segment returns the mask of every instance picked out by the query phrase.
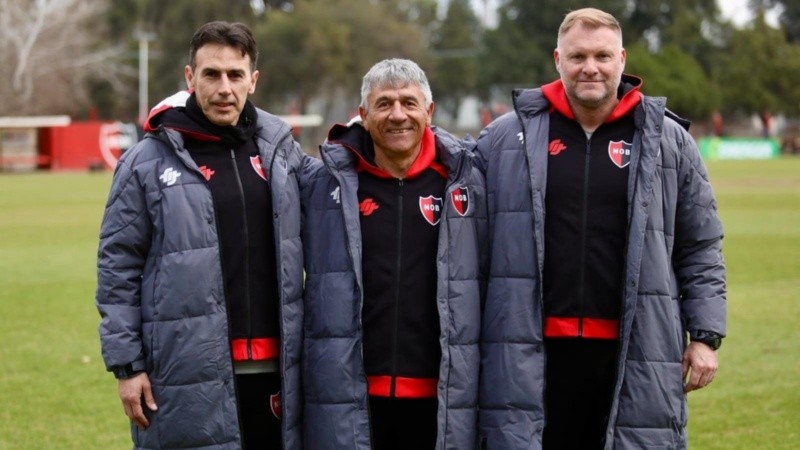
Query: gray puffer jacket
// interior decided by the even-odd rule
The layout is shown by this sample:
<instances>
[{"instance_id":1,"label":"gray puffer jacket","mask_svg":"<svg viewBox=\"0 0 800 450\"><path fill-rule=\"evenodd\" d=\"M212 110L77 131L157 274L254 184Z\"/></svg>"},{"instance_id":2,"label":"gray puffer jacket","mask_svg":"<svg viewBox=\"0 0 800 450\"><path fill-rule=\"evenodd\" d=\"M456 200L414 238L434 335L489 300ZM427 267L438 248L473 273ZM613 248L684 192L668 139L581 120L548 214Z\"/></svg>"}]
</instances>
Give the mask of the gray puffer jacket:
<instances>
[{"instance_id":1,"label":"gray puffer jacket","mask_svg":"<svg viewBox=\"0 0 800 450\"><path fill-rule=\"evenodd\" d=\"M606 439L606 449L679 449L687 447L687 414L681 363L689 330L706 330L725 335L726 315L725 269L721 253L722 228L706 172L693 139L665 108L666 99L644 97L635 111L636 132L632 149L628 187L628 230L617 377ZM545 193L548 155L549 105L539 89L514 91L515 110L490 124L478 138L478 152L486 171L490 221L491 267L481 338L480 431L486 447L493 450L540 449L545 422L544 393L545 349L543 343L542 271L544 254Z\"/></svg>"},{"instance_id":2,"label":"gray puffer jacket","mask_svg":"<svg viewBox=\"0 0 800 450\"><path fill-rule=\"evenodd\" d=\"M100 332L103 358L107 367L132 363L134 369L147 371L159 409L146 413L151 425L145 430L130 425L135 449L241 449L240 438L220 255L212 196L203 176L184 147L181 133L164 128L150 134L121 157L115 172L100 233L96 303L101 316ZM300 356L302 337L302 254L300 238L300 214L297 176L304 156L290 135L290 127L274 116L258 110L256 139L271 187L280 301L280 362L282 377L282 415L285 449L302 449L301 432Z\"/></svg>"},{"instance_id":3,"label":"gray puffer jacket","mask_svg":"<svg viewBox=\"0 0 800 450\"><path fill-rule=\"evenodd\" d=\"M371 449L367 380L363 359L361 310L363 305L361 239L358 196L358 176L355 169L355 155L341 145L326 143L321 149L322 162L301 177L301 189L304 217L303 231L306 271L303 377L305 400L306 448L316 450ZM437 391L438 407L438 428L437 449L468 450L476 447L477 439L477 409L481 294L487 251L486 201L483 177L474 167L462 144L446 132L434 128L438 160L449 170L439 232L439 240L436 266L438 274L437 301L441 327L440 344L442 353ZM470 206L460 215L447 198L458 188L467 188Z\"/></svg>"}]
</instances>

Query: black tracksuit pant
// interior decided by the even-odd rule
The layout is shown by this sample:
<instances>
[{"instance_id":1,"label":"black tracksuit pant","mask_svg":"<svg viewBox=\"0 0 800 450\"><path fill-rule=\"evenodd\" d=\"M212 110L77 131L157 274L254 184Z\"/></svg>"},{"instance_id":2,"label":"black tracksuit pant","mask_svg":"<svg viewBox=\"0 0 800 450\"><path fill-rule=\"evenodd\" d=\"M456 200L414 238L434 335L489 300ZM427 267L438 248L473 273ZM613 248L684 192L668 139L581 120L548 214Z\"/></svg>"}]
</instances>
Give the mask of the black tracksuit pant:
<instances>
[{"instance_id":1,"label":"black tracksuit pant","mask_svg":"<svg viewBox=\"0 0 800 450\"><path fill-rule=\"evenodd\" d=\"M282 450L282 443L279 396L280 392L280 374L276 373L265 373L236 375L238 398L239 416L241 423L243 449L248 450ZM276 405L271 396L278 395Z\"/></svg>"},{"instance_id":2,"label":"black tracksuit pant","mask_svg":"<svg viewBox=\"0 0 800 450\"><path fill-rule=\"evenodd\" d=\"M413 399L369 396L370 420L373 450L432 450L436 447L437 427L437 398L429 398Z\"/></svg>"},{"instance_id":3,"label":"black tracksuit pant","mask_svg":"<svg viewBox=\"0 0 800 450\"><path fill-rule=\"evenodd\" d=\"M615 380L618 340L608 340L572 338L551 338L546 340L546 350L547 354L545 396L546 408L546 421L543 437L543 450L584 450L603 449Z\"/></svg>"}]
</instances>

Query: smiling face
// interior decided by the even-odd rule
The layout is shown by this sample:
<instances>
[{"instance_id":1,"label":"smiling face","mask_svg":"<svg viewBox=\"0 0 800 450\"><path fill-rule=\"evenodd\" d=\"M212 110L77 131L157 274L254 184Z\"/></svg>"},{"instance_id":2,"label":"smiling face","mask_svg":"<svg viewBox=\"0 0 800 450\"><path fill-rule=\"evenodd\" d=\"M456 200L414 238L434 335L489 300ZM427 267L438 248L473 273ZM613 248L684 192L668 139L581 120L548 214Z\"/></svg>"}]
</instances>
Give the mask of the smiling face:
<instances>
[{"instance_id":1,"label":"smiling face","mask_svg":"<svg viewBox=\"0 0 800 450\"><path fill-rule=\"evenodd\" d=\"M620 34L614 29L607 27L590 27L578 22L559 38L558 48L554 52L555 63L572 108L581 107L587 109L599 109L611 107L616 104L616 93L624 69L626 57Z\"/></svg>"},{"instance_id":2,"label":"smiling face","mask_svg":"<svg viewBox=\"0 0 800 450\"><path fill-rule=\"evenodd\" d=\"M249 56L234 47L217 44L206 44L199 48L194 55L194 69L190 66L185 66L185 76L188 87L194 90L198 104L207 118L213 123L221 126L236 125L243 109L248 95L254 93L259 74L259 71L251 71L251 62Z\"/></svg>"},{"instance_id":3,"label":"smiling face","mask_svg":"<svg viewBox=\"0 0 800 450\"><path fill-rule=\"evenodd\" d=\"M434 107L432 102L426 106L425 97L419 86L415 85L407 85L401 88L388 86L374 88L367 97L367 108L359 107L359 113L364 127L370 134L374 143L376 154L376 159L381 158L392 160L415 158L421 147L421 142L425 128L430 125Z\"/></svg>"}]
</instances>

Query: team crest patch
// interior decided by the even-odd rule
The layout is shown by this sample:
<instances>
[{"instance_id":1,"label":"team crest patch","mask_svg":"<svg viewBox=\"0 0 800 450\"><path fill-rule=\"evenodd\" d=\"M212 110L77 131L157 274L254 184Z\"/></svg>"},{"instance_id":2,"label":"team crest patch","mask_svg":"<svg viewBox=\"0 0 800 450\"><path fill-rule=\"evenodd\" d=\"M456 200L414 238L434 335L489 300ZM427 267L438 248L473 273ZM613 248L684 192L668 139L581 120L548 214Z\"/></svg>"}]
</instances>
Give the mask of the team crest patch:
<instances>
[{"instance_id":1,"label":"team crest patch","mask_svg":"<svg viewBox=\"0 0 800 450\"><path fill-rule=\"evenodd\" d=\"M279 391L278 393L270 395L270 408L272 413L276 418L281 419L282 412L281 403L281 396Z\"/></svg>"},{"instance_id":2,"label":"team crest patch","mask_svg":"<svg viewBox=\"0 0 800 450\"><path fill-rule=\"evenodd\" d=\"M610 141L608 148L608 153L611 160L617 167L622 168L629 166L632 147L633 144L622 141Z\"/></svg>"},{"instance_id":3,"label":"team crest patch","mask_svg":"<svg viewBox=\"0 0 800 450\"><path fill-rule=\"evenodd\" d=\"M464 216L467 212L469 208L469 195L467 187L460 187L451 192L451 200L454 208L459 215Z\"/></svg>"},{"instance_id":4,"label":"team crest patch","mask_svg":"<svg viewBox=\"0 0 800 450\"><path fill-rule=\"evenodd\" d=\"M265 170L264 170L260 156L251 156L250 159L252 167L259 176L266 181L267 179Z\"/></svg>"},{"instance_id":5,"label":"team crest patch","mask_svg":"<svg viewBox=\"0 0 800 450\"><path fill-rule=\"evenodd\" d=\"M419 200L419 206L422 214L426 221L432 225L437 225L440 221L443 202L441 198L432 196L420 197Z\"/></svg>"}]
</instances>

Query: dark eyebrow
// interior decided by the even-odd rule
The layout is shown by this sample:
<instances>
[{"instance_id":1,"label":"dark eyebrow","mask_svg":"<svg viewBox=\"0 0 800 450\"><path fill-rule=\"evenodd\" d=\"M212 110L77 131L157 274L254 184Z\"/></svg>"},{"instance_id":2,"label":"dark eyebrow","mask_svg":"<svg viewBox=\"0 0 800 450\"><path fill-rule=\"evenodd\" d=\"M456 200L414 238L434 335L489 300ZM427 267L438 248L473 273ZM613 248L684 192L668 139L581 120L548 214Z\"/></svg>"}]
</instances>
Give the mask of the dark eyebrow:
<instances>
[{"instance_id":1,"label":"dark eyebrow","mask_svg":"<svg viewBox=\"0 0 800 450\"><path fill-rule=\"evenodd\" d=\"M216 68L209 68L211 67L202 69L202 75L215 75L219 74L224 71ZM231 69L224 72L230 76L234 75L239 76L244 76L246 71L239 69Z\"/></svg>"}]
</instances>

